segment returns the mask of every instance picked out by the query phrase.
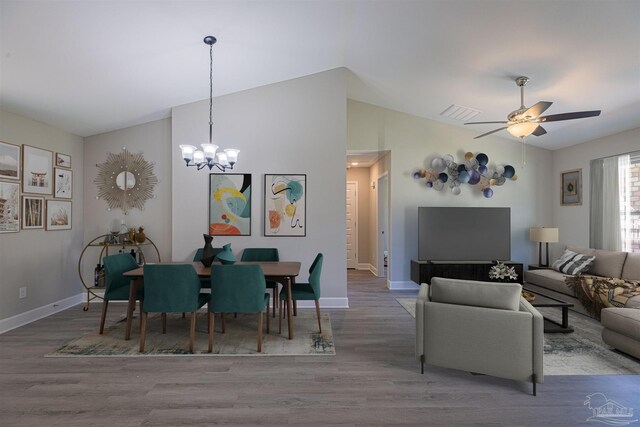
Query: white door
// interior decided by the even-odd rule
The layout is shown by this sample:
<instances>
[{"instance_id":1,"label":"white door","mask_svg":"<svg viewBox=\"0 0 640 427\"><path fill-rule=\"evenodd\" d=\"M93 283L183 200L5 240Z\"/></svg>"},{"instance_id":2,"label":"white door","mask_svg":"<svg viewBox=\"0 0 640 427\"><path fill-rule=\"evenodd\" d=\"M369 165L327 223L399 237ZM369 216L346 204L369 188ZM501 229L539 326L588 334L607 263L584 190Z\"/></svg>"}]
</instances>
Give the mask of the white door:
<instances>
[{"instance_id":1,"label":"white door","mask_svg":"<svg viewBox=\"0 0 640 427\"><path fill-rule=\"evenodd\" d=\"M357 268L357 226L356 222L357 216L357 182L353 182L347 182L346 195L346 231L347 253L347 268Z\"/></svg>"}]
</instances>

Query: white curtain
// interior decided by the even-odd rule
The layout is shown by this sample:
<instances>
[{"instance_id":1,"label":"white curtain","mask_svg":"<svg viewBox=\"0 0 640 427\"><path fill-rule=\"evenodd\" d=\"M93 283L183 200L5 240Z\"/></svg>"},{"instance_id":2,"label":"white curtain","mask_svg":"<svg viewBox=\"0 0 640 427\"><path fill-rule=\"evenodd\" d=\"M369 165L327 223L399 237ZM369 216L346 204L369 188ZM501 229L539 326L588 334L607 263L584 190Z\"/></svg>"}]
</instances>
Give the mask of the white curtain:
<instances>
[{"instance_id":1,"label":"white curtain","mask_svg":"<svg viewBox=\"0 0 640 427\"><path fill-rule=\"evenodd\" d=\"M619 167L619 156L614 156L603 159L602 206L602 249L618 251L622 250L622 234L620 217L621 211Z\"/></svg>"},{"instance_id":2,"label":"white curtain","mask_svg":"<svg viewBox=\"0 0 640 427\"><path fill-rule=\"evenodd\" d=\"M632 250L631 231L632 227L631 204L631 184L630 180L631 176L631 165L630 154L618 156L619 203L620 233L620 250L631 252Z\"/></svg>"}]
</instances>

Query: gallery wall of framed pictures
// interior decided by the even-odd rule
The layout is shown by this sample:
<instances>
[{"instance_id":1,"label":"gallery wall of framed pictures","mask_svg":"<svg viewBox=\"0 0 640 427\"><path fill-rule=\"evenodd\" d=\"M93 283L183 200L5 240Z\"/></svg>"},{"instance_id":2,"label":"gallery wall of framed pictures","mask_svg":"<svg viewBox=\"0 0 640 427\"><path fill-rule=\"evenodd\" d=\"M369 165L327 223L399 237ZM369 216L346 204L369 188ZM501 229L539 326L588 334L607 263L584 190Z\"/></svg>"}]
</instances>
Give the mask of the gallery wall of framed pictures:
<instances>
[{"instance_id":1,"label":"gallery wall of framed pictures","mask_svg":"<svg viewBox=\"0 0 640 427\"><path fill-rule=\"evenodd\" d=\"M71 168L71 155L52 151L24 144L18 145L0 141L0 233L14 233L24 230L72 230L72 222L73 172Z\"/></svg>"}]
</instances>

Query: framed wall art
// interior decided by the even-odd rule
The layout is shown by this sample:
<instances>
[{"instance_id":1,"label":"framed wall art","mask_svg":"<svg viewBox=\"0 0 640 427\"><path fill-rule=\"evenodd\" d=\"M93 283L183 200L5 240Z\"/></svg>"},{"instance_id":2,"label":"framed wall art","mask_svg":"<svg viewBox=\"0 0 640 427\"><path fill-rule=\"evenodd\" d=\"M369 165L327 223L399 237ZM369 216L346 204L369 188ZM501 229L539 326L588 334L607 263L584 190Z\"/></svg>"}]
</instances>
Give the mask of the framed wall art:
<instances>
[{"instance_id":1,"label":"framed wall art","mask_svg":"<svg viewBox=\"0 0 640 427\"><path fill-rule=\"evenodd\" d=\"M69 155L60 153L56 153L55 164L57 167L71 168L71 156Z\"/></svg>"},{"instance_id":2,"label":"framed wall art","mask_svg":"<svg viewBox=\"0 0 640 427\"><path fill-rule=\"evenodd\" d=\"M306 236L306 174L292 175L281 175L265 174L265 191L264 232L265 236L287 236L302 237Z\"/></svg>"},{"instance_id":3,"label":"framed wall art","mask_svg":"<svg viewBox=\"0 0 640 427\"><path fill-rule=\"evenodd\" d=\"M209 183L209 234L216 236L249 236L251 232L251 174L215 174L211 173Z\"/></svg>"},{"instance_id":4,"label":"framed wall art","mask_svg":"<svg viewBox=\"0 0 640 427\"><path fill-rule=\"evenodd\" d=\"M72 201L64 201L48 199L46 202L46 230L70 230L72 227Z\"/></svg>"},{"instance_id":5,"label":"framed wall art","mask_svg":"<svg viewBox=\"0 0 640 427\"><path fill-rule=\"evenodd\" d=\"M21 147L16 145L0 142L0 179L11 179L20 180L21 153Z\"/></svg>"},{"instance_id":6,"label":"framed wall art","mask_svg":"<svg viewBox=\"0 0 640 427\"><path fill-rule=\"evenodd\" d=\"M29 196L22 196L22 229L44 229L44 217L45 207L44 203L45 199L43 197Z\"/></svg>"},{"instance_id":7,"label":"framed wall art","mask_svg":"<svg viewBox=\"0 0 640 427\"><path fill-rule=\"evenodd\" d=\"M72 197L72 180L73 176L71 170L59 168L55 167L54 170L54 197L58 198L71 199Z\"/></svg>"},{"instance_id":8,"label":"framed wall art","mask_svg":"<svg viewBox=\"0 0 640 427\"><path fill-rule=\"evenodd\" d=\"M565 206L576 205L582 205L582 178L581 169L575 169L561 172L561 205Z\"/></svg>"},{"instance_id":9,"label":"framed wall art","mask_svg":"<svg viewBox=\"0 0 640 427\"><path fill-rule=\"evenodd\" d=\"M50 151L34 147L23 145L23 161L22 170L23 178L22 182L23 186L23 192L28 193L43 194L52 195L53 183L53 169L52 165L53 159L53 153Z\"/></svg>"},{"instance_id":10,"label":"framed wall art","mask_svg":"<svg viewBox=\"0 0 640 427\"><path fill-rule=\"evenodd\" d=\"M20 232L20 187L18 182L8 182L0 181L0 233Z\"/></svg>"}]
</instances>

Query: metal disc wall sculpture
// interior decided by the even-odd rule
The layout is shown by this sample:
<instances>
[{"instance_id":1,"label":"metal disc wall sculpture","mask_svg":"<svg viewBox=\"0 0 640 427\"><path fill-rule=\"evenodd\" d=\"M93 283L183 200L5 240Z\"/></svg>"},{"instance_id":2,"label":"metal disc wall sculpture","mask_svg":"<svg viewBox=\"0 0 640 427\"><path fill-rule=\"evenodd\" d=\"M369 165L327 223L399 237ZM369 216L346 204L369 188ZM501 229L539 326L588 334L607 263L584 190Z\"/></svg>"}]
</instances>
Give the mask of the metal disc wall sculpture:
<instances>
[{"instance_id":1,"label":"metal disc wall sculpture","mask_svg":"<svg viewBox=\"0 0 640 427\"><path fill-rule=\"evenodd\" d=\"M467 152L463 161L458 163L454 162L454 157L449 154L432 159L430 168L414 171L413 178L420 180L424 180L427 188L431 188L440 191L449 186L452 194L457 195L461 194L461 184L467 184L479 191L487 198L491 198L494 192L492 187L504 185L507 179L514 181L518 178L512 165L500 165L492 168L488 165L489 157L484 153L480 153L474 156L473 152Z\"/></svg>"},{"instance_id":2,"label":"metal disc wall sculpture","mask_svg":"<svg viewBox=\"0 0 640 427\"><path fill-rule=\"evenodd\" d=\"M108 205L108 210L115 208L121 208L126 216L132 207L143 211L146 200L154 198L153 190L159 181L153 171L154 164L145 160L142 153L132 154L125 147L120 154L108 153L107 161L96 165L99 170L98 175L94 181L98 189L97 199L104 199Z\"/></svg>"}]
</instances>

